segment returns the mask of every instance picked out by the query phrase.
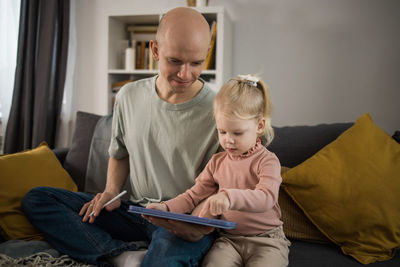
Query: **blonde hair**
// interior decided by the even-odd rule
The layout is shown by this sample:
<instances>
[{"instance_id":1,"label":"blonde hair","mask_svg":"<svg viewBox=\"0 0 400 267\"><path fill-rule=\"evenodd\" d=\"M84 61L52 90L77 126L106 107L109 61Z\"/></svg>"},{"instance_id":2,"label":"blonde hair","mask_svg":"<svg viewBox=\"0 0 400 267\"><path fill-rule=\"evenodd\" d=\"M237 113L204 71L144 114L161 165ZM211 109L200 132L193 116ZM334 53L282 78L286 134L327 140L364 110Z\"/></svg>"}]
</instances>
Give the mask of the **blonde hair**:
<instances>
[{"instance_id":1,"label":"blonde hair","mask_svg":"<svg viewBox=\"0 0 400 267\"><path fill-rule=\"evenodd\" d=\"M214 118L218 112L222 112L226 116L233 116L242 119L257 119L261 117L266 120L264 132L261 136L264 136L266 140L266 146L270 144L274 137L274 131L271 124L272 107L269 90L267 86L262 80L255 76L251 76L258 79L257 83L247 79L243 76L240 75L227 81L221 88L214 100L213 106Z\"/></svg>"}]
</instances>

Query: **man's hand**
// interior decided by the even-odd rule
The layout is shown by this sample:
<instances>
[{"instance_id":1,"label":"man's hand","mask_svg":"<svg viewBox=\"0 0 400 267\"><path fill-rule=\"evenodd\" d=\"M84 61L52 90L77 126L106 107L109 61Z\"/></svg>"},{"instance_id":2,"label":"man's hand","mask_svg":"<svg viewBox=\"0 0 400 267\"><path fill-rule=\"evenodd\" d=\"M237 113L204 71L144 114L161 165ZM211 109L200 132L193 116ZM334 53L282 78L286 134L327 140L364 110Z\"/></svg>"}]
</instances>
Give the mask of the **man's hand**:
<instances>
[{"instance_id":1,"label":"man's hand","mask_svg":"<svg viewBox=\"0 0 400 267\"><path fill-rule=\"evenodd\" d=\"M176 235L182 239L193 242L200 240L203 236L210 233L214 231L214 228L212 227L187 223L179 221L160 218L158 217L143 215L144 218L151 222L151 223L164 228L168 230ZM167 206L163 203L152 203L145 208L151 208L165 211L169 211L168 210ZM202 202L193 210L192 215L198 216L198 214L205 203L206 202ZM209 216L210 218L213 216Z\"/></svg>"},{"instance_id":2,"label":"man's hand","mask_svg":"<svg viewBox=\"0 0 400 267\"><path fill-rule=\"evenodd\" d=\"M173 233L182 239L193 242L200 240L203 236L210 233L214 231L213 227L206 226L194 224L173 220L165 219L152 216L142 216L145 218L151 222L151 223L164 228Z\"/></svg>"},{"instance_id":3,"label":"man's hand","mask_svg":"<svg viewBox=\"0 0 400 267\"><path fill-rule=\"evenodd\" d=\"M205 202L205 203L200 212L199 217L205 217L209 214L213 215L211 216L216 216L220 215L229 210L230 205L230 201L228 196L227 193L223 191L209 197Z\"/></svg>"},{"instance_id":4,"label":"man's hand","mask_svg":"<svg viewBox=\"0 0 400 267\"><path fill-rule=\"evenodd\" d=\"M117 193L105 192L101 193L98 193L91 201L84 204L79 213L79 215L83 217L82 221L92 223L96 220L95 219L100 213L104 204L108 202L110 200L117 195ZM120 199L117 199L117 200L113 202L104 208L108 211L111 211L119 207L121 203ZM91 216L88 215L94 210L94 214Z\"/></svg>"}]
</instances>

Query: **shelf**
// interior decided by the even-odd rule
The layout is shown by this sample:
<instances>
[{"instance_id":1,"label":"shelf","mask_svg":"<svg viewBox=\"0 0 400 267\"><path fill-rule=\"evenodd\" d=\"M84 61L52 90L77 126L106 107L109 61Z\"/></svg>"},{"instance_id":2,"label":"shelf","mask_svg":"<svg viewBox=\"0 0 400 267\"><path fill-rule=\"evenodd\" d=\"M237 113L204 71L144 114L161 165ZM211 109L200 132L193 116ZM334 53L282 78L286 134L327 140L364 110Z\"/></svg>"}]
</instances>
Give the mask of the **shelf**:
<instances>
[{"instance_id":1,"label":"shelf","mask_svg":"<svg viewBox=\"0 0 400 267\"><path fill-rule=\"evenodd\" d=\"M157 74L158 72L158 70L149 70L145 69L139 70L135 70L117 69L109 69L108 72L110 74L138 74L143 75L141 74L148 75Z\"/></svg>"},{"instance_id":2,"label":"shelf","mask_svg":"<svg viewBox=\"0 0 400 267\"><path fill-rule=\"evenodd\" d=\"M135 74L146 75L150 75L157 74L158 72L158 70L135 70L117 69L109 69L108 72L108 74ZM201 74L202 75L216 75L216 70L203 70Z\"/></svg>"}]
</instances>

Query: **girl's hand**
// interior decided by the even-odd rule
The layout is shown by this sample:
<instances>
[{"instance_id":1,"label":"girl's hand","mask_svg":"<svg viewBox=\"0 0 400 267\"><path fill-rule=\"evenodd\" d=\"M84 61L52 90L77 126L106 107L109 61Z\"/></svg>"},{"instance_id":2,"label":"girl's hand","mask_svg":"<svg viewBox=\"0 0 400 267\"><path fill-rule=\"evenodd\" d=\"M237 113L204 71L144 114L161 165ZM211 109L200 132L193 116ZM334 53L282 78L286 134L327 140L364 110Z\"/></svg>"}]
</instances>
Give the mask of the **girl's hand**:
<instances>
[{"instance_id":1,"label":"girl's hand","mask_svg":"<svg viewBox=\"0 0 400 267\"><path fill-rule=\"evenodd\" d=\"M162 203L152 203L148 205L147 204L146 208L154 209L164 211L168 211L168 208L166 204Z\"/></svg>"},{"instance_id":2,"label":"girl's hand","mask_svg":"<svg viewBox=\"0 0 400 267\"><path fill-rule=\"evenodd\" d=\"M226 192L220 192L216 194L211 196L207 199L205 204L201 211L200 212L199 217L204 217L208 214L210 214L213 216L221 215L223 213L229 210L230 205L230 201L228 196Z\"/></svg>"}]
</instances>

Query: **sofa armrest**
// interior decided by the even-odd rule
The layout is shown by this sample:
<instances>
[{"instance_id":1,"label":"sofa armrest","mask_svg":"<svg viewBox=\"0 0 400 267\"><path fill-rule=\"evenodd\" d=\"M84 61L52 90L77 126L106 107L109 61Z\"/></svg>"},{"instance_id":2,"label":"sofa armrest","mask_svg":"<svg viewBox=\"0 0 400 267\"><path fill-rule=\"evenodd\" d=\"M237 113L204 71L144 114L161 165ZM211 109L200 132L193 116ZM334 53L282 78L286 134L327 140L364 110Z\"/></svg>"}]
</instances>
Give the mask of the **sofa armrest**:
<instances>
[{"instance_id":1,"label":"sofa armrest","mask_svg":"<svg viewBox=\"0 0 400 267\"><path fill-rule=\"evenodd\" d=\"M69 148L56 148L52 150L54 154L55 154L59 161L60 161L61 165L63 165L67 154L69 150Z\"/></svg>"}]
</instances>

